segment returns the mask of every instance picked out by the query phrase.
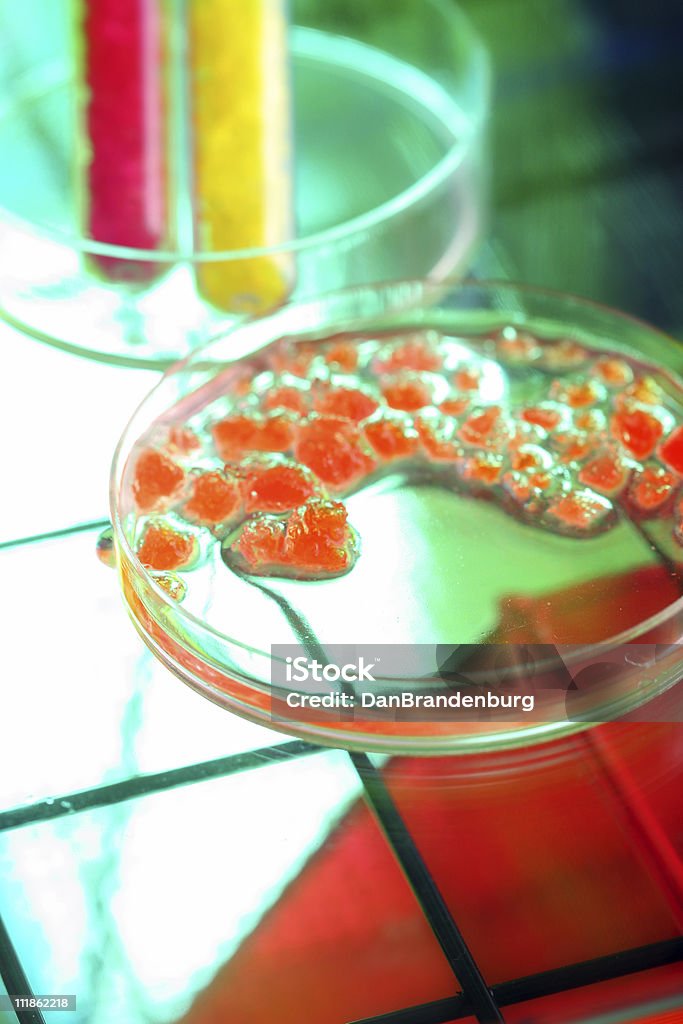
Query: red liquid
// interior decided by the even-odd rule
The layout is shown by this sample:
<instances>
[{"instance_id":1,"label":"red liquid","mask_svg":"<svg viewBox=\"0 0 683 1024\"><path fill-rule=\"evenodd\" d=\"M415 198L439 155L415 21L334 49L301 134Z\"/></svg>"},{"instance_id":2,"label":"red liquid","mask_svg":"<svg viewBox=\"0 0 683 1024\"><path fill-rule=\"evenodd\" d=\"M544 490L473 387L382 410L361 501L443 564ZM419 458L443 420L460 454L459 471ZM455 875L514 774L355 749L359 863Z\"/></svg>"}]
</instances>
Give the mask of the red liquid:
<instances>
[{"instance_id":1,"label":"red liquid","mask_svg":"<svg viewBox=\"0 0 683 1024\"><path fill-rule=\"evenodd\" d=\"M88 198L87 231L93 240L110 244L148 250L160 248L165 236L167 209L164 146L164 104L161 76L162 52L160 11L155 0L84 0L83 34L84 77L88 92L85 125L90 151L87 179ZM98 255L92 258L109 278L133 281L147 281L158 275L159 267L154 263Z\"/></svg>"}]
</instances>

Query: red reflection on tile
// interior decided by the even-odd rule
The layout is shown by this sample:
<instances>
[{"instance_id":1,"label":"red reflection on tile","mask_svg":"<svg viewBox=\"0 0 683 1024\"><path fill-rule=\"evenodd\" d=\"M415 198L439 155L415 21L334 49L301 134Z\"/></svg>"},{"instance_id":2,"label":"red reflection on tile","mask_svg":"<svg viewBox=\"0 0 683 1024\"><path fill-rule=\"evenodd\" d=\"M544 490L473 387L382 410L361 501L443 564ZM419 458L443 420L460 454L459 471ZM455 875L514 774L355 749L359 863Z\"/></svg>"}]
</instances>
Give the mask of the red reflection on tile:
<instances>
[{"instance_id":1,"label":"red reflection on tile","mask_svg":"<svg viewBox=\"0 0 683 1024\"><path fill-rule=\"evenodd\" d=\"M396 758L383 771L391 793L488 982L493 984L678 936L683 902L681 895L683 725L605 725L572 738L523 751L452 758ZM356 805L184 1017L183 1024L218 1024L235 1019L242 1024L298 1024L303 1019L320 1024L340 1024L455 994L453 977L384 840L364 805ZM674 965L504 1009L508 1024L569 1024L595 1013L637 1005L683 990L683 965Z\"/></svg>"},{"instance_id":2,"label":"red reflection on tile","mask_svg":"<svg viewBox=\"0 0 683 1024\"><path fill-rule=\"evenodd\" d=\"M683 727L679 724L604 725L567 740L524 751L465 758L395 760L384 774L400 810L487 980L492 984L678 936L683 922L683 816L680 809L683 778Z\"/></svg>"},{"instance_id":3,"label":"red reflection on tile","mask_svg":"<svg viewBox=\"0 0 683 1024\"><path fill-rule=\"evenodd\" d=\"M457 984L386 843L364 803L355 806L269 912L182 1019L183 1024L224 1024L228 1021L243 1024L303 1024L339 1024L457 993Z\"/></svg>"}]
</instances>

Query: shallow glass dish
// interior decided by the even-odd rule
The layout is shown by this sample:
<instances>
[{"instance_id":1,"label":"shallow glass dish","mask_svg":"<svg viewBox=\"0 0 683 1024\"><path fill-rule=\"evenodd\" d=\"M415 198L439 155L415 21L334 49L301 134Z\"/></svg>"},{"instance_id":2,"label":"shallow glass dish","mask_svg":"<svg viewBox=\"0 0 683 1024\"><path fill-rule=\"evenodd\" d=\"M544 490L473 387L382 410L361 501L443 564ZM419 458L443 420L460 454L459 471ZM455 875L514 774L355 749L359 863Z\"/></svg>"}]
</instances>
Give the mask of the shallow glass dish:
<instances>
[{"instance_id":1,"label":"shallow glass dish","mask_svg":"<svg viewBox=\"0 0 683 1024\"><path fill-rule=\"evenodd\" d=\"M489 69L486 51L457 6L429 0L412 3L335 4L322 0L293 0L288 41L292 90L291 173L285 169L269 186L278 191L291 177L291 217L284 208L277 215L293 226L267 232L267 243L227 248L197 229L200 203L192 185L188 137L196 127L184 101L189 73L201 81L205 97L226 87L224 67L203 65L198 56L190 69L184 57L188 17L201 16L201 3L145 5L159 14L166 65L148 110L138 117L145 166L163 193L153 205L158 237L154 245L122 244L122 226L109 214L116 240L90 226L84 212L94 201L85 184L93 149L83 125L88 85L83 82L83 46L77 26L78 3L0 0L0 26L8 44L0 53L0 143L5 156L0 183L0 314L23 330L59 346L105 360L148 366L169 365L237 316L276 306L288 297L301 297L353 284L411 276L442 276L464 269L483 230L487 185L484 132L489 102ZM216 305L221 279L257 281L276 267L283 288L229 293ZM131 217L131 229L139 233L142 217ZM267 0L269 11L279 11L280 0ZM162 141L144 138L155 130ZM200 281L214 281L208 292ZM226 188L234 185L226 169ZM106 136L107 121L97 127Z\"/></svg>"},{"instance_id":2,"label":"shallow glass dish","mask_svg":"<svg viewBox=\"0 0 683 1024\"><path fill-rule=\"evenodd\" d=\"M658 393L667 437L683 419L683 386L676 373L683 365L682 346L643 323L580 299L503 282L462 284L409 281L342 290L233 327L169 370L132 418L115 455L111 483L111 509L118 571L127 607L145 642L175 674L216 703L245 716L327 744L389 751L460 752L526 744L631 714L676 683L683 668L679 644L683 623L683 547L681 541L680 473L660 467L670 494L655 514L633 512L637 484L651 493L648 476L663 449L624 463L629 487L604 486L602 465L593 491L584 483L604 445L612 450L620 410L647 409L643 388ZM266 403L279 383L266 368L286 350L295 360L340 337L347 350L370 351L375 362L394 339L438 339L449 346L450 373L462 371L461 358L483 383L477 403L451 422L463 439L482 409L550 409L542 395L596 387L590 410L583 403L563 410L578 426L547 432L520 418L525 440L505 442L503 453L483 452L484 475L473 478L470 471L481 452L466 440L464 453L415 458L375 467L351 487L337 491L360 538L360 555L350 571L305 580L274 571L260 572L234 558L232 533L220 543L208 528L186 525L201 552L197 565L172 577L144 568L137 554L143 533L157 518L137 512L134 498L140 454L184 424L207 436L235 399L249 403L248 386L260 387ZM444 680L439 668L444 650L466 652L470 684L525 679L531 649L539 682L533 714L521 714L520 707L483 718L464 715L391 716L371 711L292 713L286 698L301 687L285 682L281 666L289 645L322 659L337 645L394 654L372 681L375 692L393 693ZM544 447L557 458L545 505L513 505L507 473L490 480L487 467ZM225 456L204 450L186 455L188 473L221 469ZM285 378L317 395L328 386L325 368L314 383ZM584 530L586 508L605 520L598 530ZM586 442L581 453L566 457L566 436ZM571 709L557 671L574 679ZM347 371L328 378L347 388L354 381ZM440 416L435 400L414 418ZM579 504L563 501L568 488L578 488ZM597 368L611 380L612 392L596 379ZM569 516L559 531L547 525L561 516ZM286 412L300 432L303 419ZM614 374L628 374L615 391ZM367 375L360 388L372 391Z\"/></svg>"}]
</instances>

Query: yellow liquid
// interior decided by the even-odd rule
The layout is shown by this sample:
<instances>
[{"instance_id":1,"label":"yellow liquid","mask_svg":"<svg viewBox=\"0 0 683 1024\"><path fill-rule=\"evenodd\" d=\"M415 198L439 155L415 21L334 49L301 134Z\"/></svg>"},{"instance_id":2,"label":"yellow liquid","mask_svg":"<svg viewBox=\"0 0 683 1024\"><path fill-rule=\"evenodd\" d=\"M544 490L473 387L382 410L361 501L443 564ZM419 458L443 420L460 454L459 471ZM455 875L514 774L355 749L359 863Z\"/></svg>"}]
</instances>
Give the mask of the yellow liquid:
<instances>
[{"instance_id":1,"label":"yellow liquid","mask_svg":"<svg viewBox=\"0 0 683 1024\"><path fill-rule=\"evenodd\" d=\"M292 237L292 204L290 86L288 69L286 3L280 0L194 0L189 4L190 74L193 129L193 169L197 246L203 253L274 246ZM220 308L236 312L258 312L282 303L292 287L293 258L285 254L202 263L197 270L198 287L205 299Z\"/></svg>"}]
</instances>

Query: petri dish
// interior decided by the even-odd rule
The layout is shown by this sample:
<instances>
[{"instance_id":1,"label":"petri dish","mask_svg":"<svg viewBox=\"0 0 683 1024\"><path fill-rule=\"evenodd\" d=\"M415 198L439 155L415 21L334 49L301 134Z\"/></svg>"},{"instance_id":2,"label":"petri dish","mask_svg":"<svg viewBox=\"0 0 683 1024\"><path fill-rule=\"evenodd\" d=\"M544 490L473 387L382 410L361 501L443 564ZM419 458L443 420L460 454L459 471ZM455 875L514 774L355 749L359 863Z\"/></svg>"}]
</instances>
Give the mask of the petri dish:
<instances>
[{"instance_id":1,"label":"petri dish","mask_svg":"<svg viewBox=\"0 0 683 1024\"><path fill-rule=\"evenodd\" d=\"M341 290L233 327L168 371L134 415L117 449L111 477L112 541L125 601L137 628L152 650L180 678L229 710L323 743L383 751L461 752L527 744L625 716L662 694L679 679L683 586L683 386L676 372L683 364L681 345L643 323L578 298L509 284L406 281ZM302 692L286 660L296 654L333 663L339 651L376 654L371 690L389 696L439 686L518 686L535 679L533 708L520 700L491 714L409 714L386 712L377 704L293 710L293 694Z\"/></svg>"},{"instance_id":2,"label":"petri dish","mask_svg":"<svg viewBox=\"0 0 683 1024\"><path fill-rule=\"evenodd\" d=\"M434 0L402 5L343 5L294 0L286 39L291 87L291 157L279 156L271 191L292 191L272 217L282 224L251 241L226 247L225 232L202 230L202 198L193 186L192 137L199 114L187 102L191 73L202 83L203 95L240 87L210 51L189 67L184 50L189 29L184 19L201 15L201 5L164 5L159 17L157 52L166 55L164 67L149 70L157 88L139 106L151 109L133 121L141 137L130 164L145 169L155 191L154 224L144 245L142 213L130 218L130 235L119 222L128 207L122 196L103 225L83 213L96 202L86 187L93 148L82 127L89 86L83 82L83 47L78 41L72 5L30 0L19 11L10 0L0 0L0 21L9 45L0 54L0 142L8 157L0 183L0 315L24 331L60 347L106 361L156 368L185 355L224 324L295 298L372 280L444 275L465 269L483 233L488 194L485 131L489 106L489 65L486 51L459 8ZM283 288L252 286L232 290L221 279L259 282L277 269ZM281 0L263 0L265 12L278 13ZM107 144L107 120L96 125ZM225 189L237 186L228 174ZM123 167L120 188L128 186ZM135 83L127 82L135 103Z\"/></svg>"}]
</instances>

